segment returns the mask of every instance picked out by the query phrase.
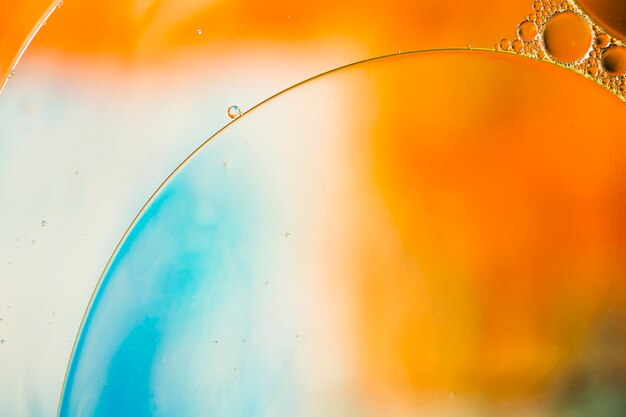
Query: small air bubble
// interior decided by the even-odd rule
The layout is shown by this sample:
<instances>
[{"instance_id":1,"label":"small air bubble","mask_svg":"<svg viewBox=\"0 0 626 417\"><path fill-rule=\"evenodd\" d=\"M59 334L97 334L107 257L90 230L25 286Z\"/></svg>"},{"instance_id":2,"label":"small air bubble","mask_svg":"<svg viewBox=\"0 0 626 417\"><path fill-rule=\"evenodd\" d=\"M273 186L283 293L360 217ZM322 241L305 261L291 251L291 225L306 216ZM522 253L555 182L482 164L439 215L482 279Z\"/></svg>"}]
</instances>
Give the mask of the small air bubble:
<instances>
[{"instance_id":1,"label":"small air bubble","mask_svg":"<svg viewBox=\"0 0 626 417\"><path fill-rule=\"evenodd\" d=\"M602 59L604 67L609 74L619 76L626 74L626 47L620 46L612 46L604 52Z\"/></svg>"},{"instance_id":2,"label":"small air bubble","mask_svg":"<svg viewBox=\"0 0 626 417\"><path fill-rule=\"evenodd\" d=\"M198 28L196 31L196 32L198 35L202 35L203 34L203 30L202 28Z\"/></svg>"},{"instance_id":3,"label":"small air bubble","mask_svg":"<svg viewBox=\"0 0 626 417\"><path fill-rule=\"evenodd\" d=\"M610 42L610 37L606 34L601 34L596 37L596 44L601 48L605 48L609 46Z\"/></svg>"},{"instance_id":4,"label":"small air bubble","mask_svg":"<svg viewBox=\"0 0 626 417\"><path fill-rule=\"evenodd\" d=\"M523 50L523 43L521 40L517 39L512 42L512 48L514 52L519 53Z\"/></svg>"},{"instance_id":5,"label":"small air bubble","mask_svg":"<svg viewBox=\"0 0 626 417\"><path fill-rule=\"evenodd\" d=\"M289 238L291 236L290 232L285 232L284 236L286 237L284 238Z\"/></svg>"},{"instance_id":6,"label":"small air bubble","mask_svg":"<svg viewBox=\"0 0 626 417\"><path fill-rule=\"evenodd\" d=\"M587 70L588 74L592 76L596 76L598 73L598 68L596 66L592 65L587 68Z\"/></svg>"},{"instance_id":7,"label":"small air bubble","mask_svg":"<svg viewBox=\"0 0 626 417\"><path fill-rule=\"evenodd\" d=\"M41 222L41 226L43 227L47 226L47 222L46 220L42 220Z\"/></svg>"},{"instance_id":8,"label":"small air bubble","mask_svg":"<svg viewBox=\"0 0 626 417\"><path fill-rule=\"evenodd\" d=\"M242 113L239 107L237 106L232 106L230 107L229 107L227 112L229 117L232 119L234 119L240 116L241 116Z\"/></svg>"},{"instance_id":9,"label":"small air bubble","mask_svg":"<svg viewBox=\"0 0 626 417\"><path fill-rule=\"evenodd\" d=\"M3 340L2 338L0 341L0 344L4 344L5 342L4 338Z\"/></svg>"},{"instance_id":10,"label":"small air bubble","mask_svg":"<svg viewBox=\"0 0 626 417\"><path fill-rule=\"evenodd\" d=\"M518 34L521 39L527 41L532 41L536 37L538 33L538 29L536 24L532 21L526 21L521 23L518 27Z\"/></svg>"},{"instance_id":11,"label":"small air bubble","mask_svg":"<svg viewBox=\"0 0 626 417\"><path fill-rule=\"evenodd\" d=\"M499 48L502 50L509 50L511 47L511 42L507 39L502 39L499 44Z\"/></svg>"}]
</instances>

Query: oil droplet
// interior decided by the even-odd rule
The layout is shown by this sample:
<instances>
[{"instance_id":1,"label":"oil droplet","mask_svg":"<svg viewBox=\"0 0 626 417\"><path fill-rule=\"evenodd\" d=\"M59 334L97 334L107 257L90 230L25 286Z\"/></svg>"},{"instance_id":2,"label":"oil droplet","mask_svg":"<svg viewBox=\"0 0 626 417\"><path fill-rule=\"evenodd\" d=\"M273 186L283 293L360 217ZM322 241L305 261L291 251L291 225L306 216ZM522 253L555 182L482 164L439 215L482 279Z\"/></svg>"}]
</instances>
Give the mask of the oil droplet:
<instances>
[{"instance_id":1,"label":"oil droplet","mask_svg":"<svg viewBox=\"0 0 626 417\"><path fill-rule=\"evenodd\" d=\"M527 41L531 41L538 35L538 30L537 26L534 22L530 21L525 21L518 26L518 34L521 39Z\"/></svg>"},{"instance_id":2,"label":"oil droplet","mask_svg":"<svg viewBox=\"0 0 626 417\"><path fill-rule=\"evenodd\" d=\"M41 226L45 227L47 225L47 221L46 220L42 220L41 222Z\"/></svg>"},{"instance_id":3,"label":"oil droplet","mask_svg":"<svg viewBox=\"0 0 626 417\"><path fill-rule=\"evenodd\" d=\"M597 36L596 41L597 45L601 48L606 48L610 43L610 37L606 34L601 34Z\"/></svg>"},{"instance_id":4,"label":"oil droplet","mask_svg":"<svg viewBox=\"0 0 626 417\"><path fill-rule=\"evenodd\" d=\"M592 65L587 68L587 70L588 74L592 76L596 76L598 73L598 68L596 66Z\"/></svg>"},{"instance_id":5,"label":"oil droplet","mask_svg":"<svg viewBox=\"0 0 626 417\"><path fill-rule=\"evenodd\" d=\"M517 39L513 41L511 46L512 46L513 51L517 53L521 52L523 49L523 43L521 40Z\"/></svg>"},{"instance_id":6,"label":"oil droplet","mask_svg":"<svg viewBox=\"0 0 626 417\"><path fill-rule=\"evenodd\" d=\"M203 34L203 30L202 28L198 28L196 31L198 35L202 35Z\"/></svg>"},{"instance_id":7,"label":"oil droplet","mask_svg":"<svg viewBox=\"0 0 626 417\"><path fill-rule=\"evenodd\" d=\"M500 49L503 50L509 50L511 46L511 42L507 39L502 39L499 44Z\"/></svg>"},{"instance_id":8,"label":"oil droplet","mask_svg":"<svg viewBox=\"0 0 626 417\"><path fill-rule=\"evenodd\" d=\"M603 56L603 63L604 67L609 74L619 76L626 74L626 47L620 46L613 46L606 50Z\"/></svg>"},{"instance_id":9,"label":"oil droplet","mask_svg":"<svg viewBox=\"0 0 626 417\"><path fill-rule=\"evenodd\" d=\"M229 107L227 112L229 117L232 119L234 119L240 116L241 116L242 113L238 106L233 106Z\"/></svg>"},{"instance_id":10,"label":"oil droplet","mask_svg":"<svg viewBox=\"0 0 626 417\"><path fill-rule=\"evenodd\" d=\"M583 59L591 47L592 39L592 31L590 26L584 18L577 14L572 12L564 12L552 16L546 24L543 34L543 39L545 48L549 55L555 60L565 64L570 64Z\"/></svg>"}]
</instances>

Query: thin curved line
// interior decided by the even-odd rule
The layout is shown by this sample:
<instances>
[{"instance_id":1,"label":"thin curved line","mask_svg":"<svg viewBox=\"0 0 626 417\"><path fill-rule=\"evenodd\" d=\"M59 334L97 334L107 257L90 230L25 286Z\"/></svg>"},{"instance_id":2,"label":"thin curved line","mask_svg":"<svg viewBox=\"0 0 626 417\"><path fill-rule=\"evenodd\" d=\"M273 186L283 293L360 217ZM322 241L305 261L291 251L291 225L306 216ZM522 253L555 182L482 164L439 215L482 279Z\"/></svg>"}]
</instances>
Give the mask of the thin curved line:
<instances>
[{"instance_id":1,"label":"thin curved line","mask_svg":"<svg viewBox=\"0 0 626 417\"><path fill-rule=\"evenodd\" d=\"M76 352L76 348L82 334L85 322L90 311L95 297L99 290L112 262L131 231L148 207L171 180L194 156L212 140L233 124L272 100L294 89L319 78L338 71L361 64L399 56L436 52L469 52L509 54L550 64L562 68L562 66L547 59L539 59L525 56L509 51L496 51L486 48L436 48L432 49L399 52L375 57L349 63L321 73L294 84L265 99L252 107L247 111L225 125L203 142L173 170L153 193L139 211L125 231L106 264L91 295L83 316L73 344L72 350L67 366L58 404L57 417L60 417L61 407L67 383L68 375Z\"/></svg>"},{"instance_id":2,"label":"thin curved line","mask_svg":"<svg viewBox=\"0 0 626 417\"><path fill-rule=\"evenodd\" d=\"M46 11L42 18L40 18L37 24L31 31L19 50L17 55L11 63L9 73L4 79L0 88L0 95L1 95L9 81L13 77L17 65L32 42L41 29L47 22L51 16L60 6L62 2L58 1L52 4Z\"/></svg>"}]
</instances>

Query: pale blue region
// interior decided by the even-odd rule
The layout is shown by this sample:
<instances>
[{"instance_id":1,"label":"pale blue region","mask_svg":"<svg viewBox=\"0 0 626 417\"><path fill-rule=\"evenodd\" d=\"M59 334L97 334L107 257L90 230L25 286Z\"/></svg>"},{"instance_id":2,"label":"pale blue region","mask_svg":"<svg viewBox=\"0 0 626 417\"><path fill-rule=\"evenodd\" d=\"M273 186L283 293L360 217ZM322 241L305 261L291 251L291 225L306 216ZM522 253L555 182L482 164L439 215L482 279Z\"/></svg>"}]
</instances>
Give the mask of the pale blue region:
<instances>
[{"instance_id":1,"label":"pale blue region","mask_svg":"<svg viewBox=\"0 0 626 417\"><path fill-rule=\"evenodd\" d=\"M115 256L96 294L80 335L71 363L59 413L60 417L128 417L219 416L263 417L275 410L278 403L287 416L299 399L289 384L294 381L290 363L293 347L282 344L268 362L249 345L254 335L254 270L265 261L259 247L259 217L268 212L267 204L261 200L254 174L235 174L223 168L217 146L213 158L201 153L168 183L137 221ZM211 364L220 363L222 357L236 363L236 377L226 378L221 370L213 385ZM186 383L179 370L184 361L196 361L197 350L186 350L188 346L204 346L207 357L185 372L194 372ZM237 303L232 323L211 323L229 303ZM199 339L219 325L230 330L217 342ZM186 340L182 327L198 326L197 340ZM203 393L193 383L198 380L211 386L211 392ZM182 351L174 356L163 353L176 344ZM160 382L171 380L171 387L155 386L157 378Z\"/></svg>"}]
</instances>

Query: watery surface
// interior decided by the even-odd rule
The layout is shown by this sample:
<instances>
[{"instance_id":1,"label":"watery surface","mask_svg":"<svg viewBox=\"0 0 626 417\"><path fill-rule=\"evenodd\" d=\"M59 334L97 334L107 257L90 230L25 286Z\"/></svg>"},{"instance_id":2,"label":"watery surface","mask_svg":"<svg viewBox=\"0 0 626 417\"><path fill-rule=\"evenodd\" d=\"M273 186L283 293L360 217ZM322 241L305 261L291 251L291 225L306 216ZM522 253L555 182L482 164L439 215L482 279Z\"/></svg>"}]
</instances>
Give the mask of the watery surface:
<instances>
[{"instance_id":1,"label":"watery surface","mask_svg":"<svg viewBox=\"0 0 626 417\"><path fill-rule=\"evenodd\" d=\"M0 16L0 80L10 79L0 99L0 415L53 416L73 340L88 297L116 241L156 185L212 131L236 119L185 165L146 207L110 263L84 324L67 379L62 416L297 415L367 416L576 415L624 416L626 407L624 248L622 128L626 95L626 59L619 1L489 1L395 2L179 1L74 0L65 4L31 0L4 4ZM340 70L302 85L250 112L255 103L287 86L339 64L388 53L398 55ZM465 51L400 55L405 50L457 46L468 48L492 47L512 54ZM42 29L17 68L13 67L38 30Z\"/></svg>"},{"instance_id":2,"label":"watery surface","mask_svg":"<svg viewBox=\"0 0 626 417\"><path fill-rule=\"evenodd\" d=\"M242 116L206 144L167 182L139 217L109 265L89 311L71 364L60 416L141 416L216 415L250 416L289 415L314 416L497 415L568 413L580 409L617 417L625 413L626 371L623 355L626 290L619 277L624 275L623 161L626 149L606 115L621 112L623 103L594 83L553 65L506 54L476 51L444 51L394 56L345 68L314 80L285 93ZM593 107L575 98L579 94L595 98ZM507 94L509 106L501 106L499 92ZM541 100L527 91L542 91Z\"/></svg>"}]
</instances>

